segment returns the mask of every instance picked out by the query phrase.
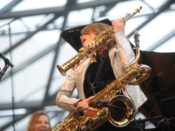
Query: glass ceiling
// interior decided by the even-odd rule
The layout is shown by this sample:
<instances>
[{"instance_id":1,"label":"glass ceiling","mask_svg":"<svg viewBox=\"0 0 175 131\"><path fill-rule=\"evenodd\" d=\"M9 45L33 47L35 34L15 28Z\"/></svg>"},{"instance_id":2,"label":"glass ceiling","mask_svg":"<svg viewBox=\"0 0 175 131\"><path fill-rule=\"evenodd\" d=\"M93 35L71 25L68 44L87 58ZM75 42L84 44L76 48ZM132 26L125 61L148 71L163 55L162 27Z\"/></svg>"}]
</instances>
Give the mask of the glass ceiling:
<instances>
[{"instance_id":1,"label":"glass ceiling","mask_svg":"<svg viewBox=\"0 0 175 131\"><path fill-rule=\"evenodd\" d=\"M30 115L26 115L29 110L30 109L44 103L44 109L48 112L51 119L51 124L53 128L57 122L66 114L54 104L55 96L57 92L64 82L65 78L60 74L56 68L56 64L62 64L78 53L68 44L59 37L62 30L90 23L100 19L108 18L112 21L115 19L126 16L128 13L132 13L138 7L142 6L143 8L140 12L126 23L126 34L133 44L133 31L138 30L140 37L140 42L141 50L144 50L160 52L175 52L174 36L175 32L175 18L174 20L175 13L174 8L175 8L174 4L170 4L165 0L154 1L152 0L141 0L119 1L118 3L114 0L105 1L85 0L78 0L72 3L66 0L18 0L14 1L10 0L1 0L0 9L0 53L2 53L14 64L14 68L9 67L7 71L0 82L0 130L4 129L8 131L13 130L12 124L7 125L8 122L12 121L12 98L14 95L15 109L15 115L18 117L25 115L24 119L18 121L15 125L17 131L22 131L26 130L26 126ZM4 61L0 58L0 68L3 69L4 65ZM28 102L28 106L24 104ZM37 104L32 105L32 102ZM153 46L158 45L156 48ZM74 95L76 97L76 91Z\"/></svg>"}]
</instances>

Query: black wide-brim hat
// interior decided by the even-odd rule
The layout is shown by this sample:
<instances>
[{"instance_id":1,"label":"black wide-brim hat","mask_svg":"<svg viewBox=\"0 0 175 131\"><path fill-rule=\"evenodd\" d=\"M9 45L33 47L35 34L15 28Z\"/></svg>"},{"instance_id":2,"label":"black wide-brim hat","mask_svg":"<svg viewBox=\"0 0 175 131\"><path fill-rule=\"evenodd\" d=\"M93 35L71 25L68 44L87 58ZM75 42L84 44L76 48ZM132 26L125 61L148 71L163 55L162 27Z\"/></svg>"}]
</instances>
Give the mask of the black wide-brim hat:
<instances>
[{"instance_id":1,"label":"black wide-brim hat","mask_svg":"<svg viewBox=\"0 0 175 131\"><path fill-rule=\"evenodd\" d=\"M82 46L80 38L81 34L81 30L86 26L88 25L83 25L75 28L74 28L62 31L61 36L64 40L70 44L75 50L79 51L79 50ZM107 24L111 26L112 24L112 23L109 19L106 19L99 21L93 23L102 23Z\"/></svg>"}]
</instances>

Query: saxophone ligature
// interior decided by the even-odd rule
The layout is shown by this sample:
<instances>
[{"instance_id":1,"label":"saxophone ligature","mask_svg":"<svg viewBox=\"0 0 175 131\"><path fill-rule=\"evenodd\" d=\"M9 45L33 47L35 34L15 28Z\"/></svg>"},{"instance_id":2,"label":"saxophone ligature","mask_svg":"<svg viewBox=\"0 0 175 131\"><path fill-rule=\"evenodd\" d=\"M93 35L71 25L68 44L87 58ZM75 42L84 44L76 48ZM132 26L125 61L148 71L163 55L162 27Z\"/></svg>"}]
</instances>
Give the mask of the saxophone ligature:
<instances>
[{"instance_id":1,"label":"saxophone ligature","mask_svg":"<svg viewBox=\"0 0 175 131\"><path fill-rule=\"evenodd\" d=\"M62 66L58 65L57 64L57 68L61 74L65 76L67 71L70 69L74 69L80 64L83 62L93 54L93 52L95 52L100 49L107 45L108 45L113 42L113 36L114 34L113 29L111 26L110 28L98 35L88 47L84 48L82 48L80 49L78 54L71 59L64 63ZM141 7L137 9L132 13L133 14L127 15L127 16L123 18L124 22L127 22L128 20L142 9L142 7Z\"/></svg>"}]
</instances>

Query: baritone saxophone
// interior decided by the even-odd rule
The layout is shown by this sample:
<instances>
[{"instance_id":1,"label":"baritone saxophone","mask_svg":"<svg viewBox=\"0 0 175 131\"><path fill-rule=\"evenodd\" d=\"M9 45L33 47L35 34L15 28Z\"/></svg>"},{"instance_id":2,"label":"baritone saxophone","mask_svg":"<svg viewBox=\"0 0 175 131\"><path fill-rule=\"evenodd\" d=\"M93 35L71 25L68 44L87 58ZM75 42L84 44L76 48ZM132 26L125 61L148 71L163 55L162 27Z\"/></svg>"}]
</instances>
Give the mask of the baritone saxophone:
<instances>
[{"instance_id":1,"label":"baritone saxophone","mask_svg":"<svg viewBox=\"0 0 175 131\"><path fill-rule=\"evenodd\" d=\"M97 36L89 46L85 48L81 48L79 51L79 53L71 59L64 63L62 66L58 65L57 64L57 68L61 74L65 76L67 71L70 69L74 69L80 64L83 62L93 54L93 52L95 52L99 50L105 46L110 45L108 44L113 43L114 40L113 37L114 34L113 29L112 27L108 27L110 28L108 29ZM123 18L124 22L127 22L128 20L142 9L142 7L139 7L141 8L136 9L132 14L128 15L127 16Z\"/></svg>"}]
</instances>

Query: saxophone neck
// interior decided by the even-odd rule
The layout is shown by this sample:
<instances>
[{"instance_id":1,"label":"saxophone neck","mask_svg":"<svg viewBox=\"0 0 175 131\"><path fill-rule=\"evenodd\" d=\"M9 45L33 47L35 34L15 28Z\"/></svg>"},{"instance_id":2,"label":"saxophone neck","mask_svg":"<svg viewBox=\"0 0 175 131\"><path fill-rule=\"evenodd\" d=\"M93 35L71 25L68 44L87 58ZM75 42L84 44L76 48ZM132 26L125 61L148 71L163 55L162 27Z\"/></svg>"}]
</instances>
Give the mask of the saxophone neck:
<instances>
[{"instance_id":1,"label":"saxophone neck","mask_svg":"<svg viewBox=\"0 0 175 131\"><path fill-rule=\"evenodd\" d=\"M141 8L142 10L142 6L141 6L135 10L132 14L130 14L123 18L124 22L126 22L133 16L137 13L140 12Z\"/></svg>"}]
</instances>

